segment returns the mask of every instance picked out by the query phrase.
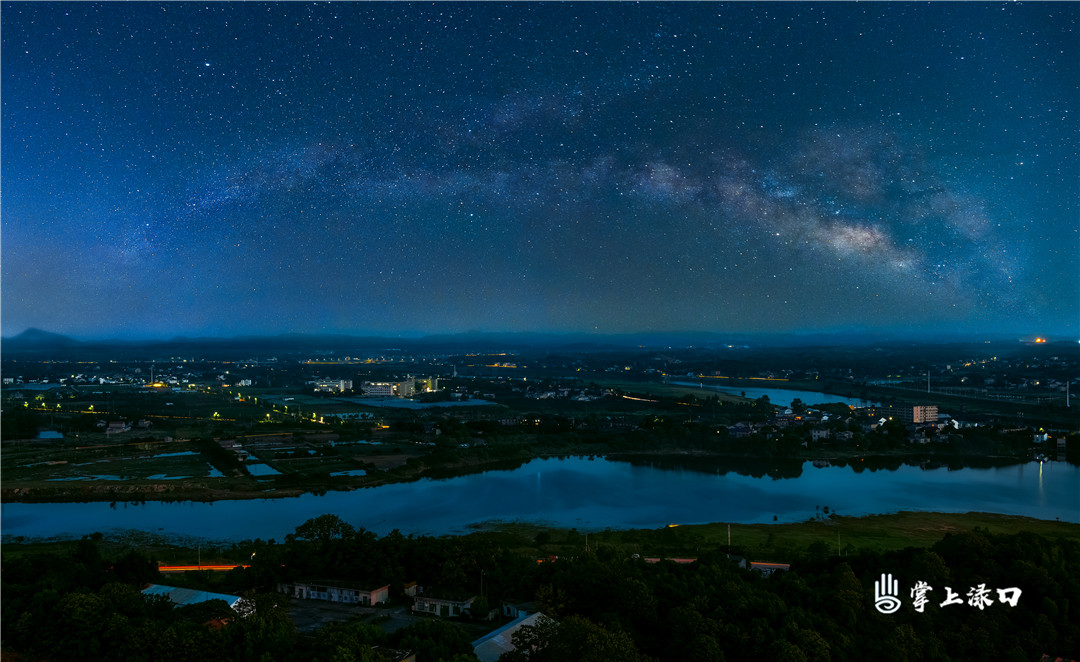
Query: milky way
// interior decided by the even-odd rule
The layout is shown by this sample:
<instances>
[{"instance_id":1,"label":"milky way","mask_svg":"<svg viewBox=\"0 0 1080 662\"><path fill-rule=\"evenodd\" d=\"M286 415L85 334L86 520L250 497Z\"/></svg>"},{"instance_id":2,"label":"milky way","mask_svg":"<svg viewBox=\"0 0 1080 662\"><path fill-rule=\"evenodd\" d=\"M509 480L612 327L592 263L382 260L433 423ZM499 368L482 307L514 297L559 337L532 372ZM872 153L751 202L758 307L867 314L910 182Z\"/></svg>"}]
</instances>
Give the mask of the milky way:
<instances>
[{"instance_id":1,"label":"milky way","mask_svg":"<svg viewBox=\"0 0 1080 662\"><path fill-rule=\"evenodd\" d=\"M488 331L994 331L1076 334L1078 311L1078 5L624 4L78 4L6 4L3 10L3 334L33 326L84 337L300 332L413 333Z\"/></svg>"}]
</instances>

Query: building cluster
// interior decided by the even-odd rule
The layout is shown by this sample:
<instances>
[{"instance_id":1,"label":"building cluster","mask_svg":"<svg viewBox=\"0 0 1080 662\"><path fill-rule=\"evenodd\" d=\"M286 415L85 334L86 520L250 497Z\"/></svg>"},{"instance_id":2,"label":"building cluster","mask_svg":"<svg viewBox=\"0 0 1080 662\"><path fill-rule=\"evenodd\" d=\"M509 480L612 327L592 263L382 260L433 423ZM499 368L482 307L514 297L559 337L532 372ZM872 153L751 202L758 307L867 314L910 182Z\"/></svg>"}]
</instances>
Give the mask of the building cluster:
<instances>
[{"instance_id":1,"label":"building cluster","mask_svg":"<svg viewBox=\"0 0 1080 662\"><path fill-rule=\"evenodd\" d=\"M395 397L408 398L420 393L434 392L438 390L438 377L415 378L409 377L402 381L364 381L361 385L364 397Z\"/></svg>"},{"instance_id":2,"label":"building cluster","mask_svg":"<svg viewBox=\"0 0 1080 662\"><path fill-rule=\"evenodd\" d=\"M411 380L396 382L378 382L366 381L362 383L361 388L365 397L412 397L415 393L415 382Z\"/></svg>"},{"instance_id":3,"label":"building cluster","mask_svg":"<svg viewBox=\"0 0 1080 662\"><path fill-rule=\"evenodd\" d=\"M877 414L889 418L894 418L904 423L914 424L931 423L935 423L940 419L937 405L890 405L889 407L877 408Z\"/></svg>"},{"instance_id":4,"label":"building cluster","mask_svg":"<svg viewBox=\"0 0 1080 662\"><path fill-rule=\"evenodd\" d=\"M524 398L541 400L552 399L561 399L582 402L588 402L600 399L602 396L598 389L578 388L574 388L563 386L550 387L538 386L531 386L524 389Z\"/></svg>"},{"instance_id":5,"label":"building cluster","mask_svg":"<svg viewBox=\"0 0 1080 662\"><path fill-rule=\"evenodd\" d=\"M474 654L483 662L496 662L502 655L515 650L512 636L524 626L535 626L548 617L540 611L537 603L506 600L492 606L483 614L474 613L480 596L466 591L441 591L423 587L412 581L401 585L401 593L412 600L411 610L412 614L443 618L456 618L465 617L489 621L499 617L513 620L471 642ZM388 603L390 599L390 584L378 586L379 582L369 584L337 580L279 582L277 590L295 599L318 600L367 607ZM740 567L766 577L790 569L790 564L750 561L740 557L728 557ZM678 564L693 564L697 558L645 558L634 553L632 559L646 563L672 562ZM558 556L537 558L537 562L558 562Z\"/></svg>"},{"instance_id":6,"label":"building cluster","mask_svg":"<svg viewBox=\"0 0 1080 662\"><path fill-rule=\"evenodd\" d=\"M339 393L353 390L353 384L352 380L340 379L342 380L323 380L314 382L314 390L318 392Z\"/></svg>"},{"instance_id":7,"label":"building cluster","mask_svg":"<svg viewBox=\"0 0 1080 662\"><path fill-rule=\"evenodd\" d=\"M940 415L936 405L891 405L883 407L852 408L850 414L842 415L830 414L810 408L797 412L789 408L781 408L770 420L763 422L741 421L727 427L729 437L737 439L746 438L756 433L764 434L768 438L781 429L800 427L808 431L808 442L835 441L853 441L858 433L865 434L879 430L890 420L897 420L907 426L911 442L924 442L948 428L956 429L972 425L959 422L947 414Z\"/></svg>"},{"instance_id":8,"label":"building cluster","mask_svg":"<svg viewBox=\"0 0 1080 662\"><path fill-rule=\"evenodd\" d=\"M514 620L472 642L475 654L482 662L495 662L504 653L515 650L511 637L523 626L533 625L546 616L536 610L534 603L503 602L499 609L492 609L486 614L479 615L471 613L478 596L466 593L427 592L415 582L407 582L402 588L405 596L413 599L411 610L414 614L445 618L469 617L491 620L498 614ZM390 596L390 585L377 586L338 580L302 581L277 584L277 590L295 599L318 600L367 607L388 603ZM402 662L415 662L415 656L409 651L391 651L380 649L380 653ZM170 596L189 600L197 596L179 595L178 589L158 587L171 590ZM234 596L221 596L222 599Z\"/></svg>"}]
</instances>

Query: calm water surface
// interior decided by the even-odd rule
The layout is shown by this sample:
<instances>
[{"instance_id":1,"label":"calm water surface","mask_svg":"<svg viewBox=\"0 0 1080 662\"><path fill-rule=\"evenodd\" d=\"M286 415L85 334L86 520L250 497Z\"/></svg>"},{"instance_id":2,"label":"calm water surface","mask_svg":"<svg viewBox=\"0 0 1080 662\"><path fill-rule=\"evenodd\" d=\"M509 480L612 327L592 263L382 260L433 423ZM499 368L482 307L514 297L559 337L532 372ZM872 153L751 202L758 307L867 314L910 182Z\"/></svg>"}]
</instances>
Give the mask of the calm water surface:
<instances>
[{"instance_id":1,"label":"calm water surface","mask_svg":"<svg viewBox=\"0 0 1080 662\"><path fill-rule=\"evenodd\" d=\"M527 521L588 530L611 528L656 528L671 523L741 522L746 523L802 521L814 515L819 505L845 516L913 510L953 512L983 511L1080 522L1080 467L1059 463L1028 463L993 469L927 470L905 465L894 471L855 471L850 467L815 467L808 461L797 478L750 477L730 472L659 468L603 459L568 458L534 460L516 469L358 490L280 499L126 505L120 503L6 504L2 505L2 536L61 536L129 529L221 540L282 538L304 521L325 513L335 513L355 526L384 534L395 528L405 533L447 534L465 531L469 526L496 521Z\"/></svg>"},{"instance_id":2,"label":"calm water surface","mask_svg":"<svg viewBox=\"0 0 1080 662\"><path fill-rule=\"evenodd\" d=\"M684 380L674 380L667 383L685 386L698 387L705 391L717 391L733 395L740 395L752 399L757 399L763 396L768 396L771 404L787 407L797 398L807 405L811 405L831 403L842 403L857 407L864 407L876 404L871 401L820 392L790 389L723 386L696 381Z\"/></svg>"}]
</instances>

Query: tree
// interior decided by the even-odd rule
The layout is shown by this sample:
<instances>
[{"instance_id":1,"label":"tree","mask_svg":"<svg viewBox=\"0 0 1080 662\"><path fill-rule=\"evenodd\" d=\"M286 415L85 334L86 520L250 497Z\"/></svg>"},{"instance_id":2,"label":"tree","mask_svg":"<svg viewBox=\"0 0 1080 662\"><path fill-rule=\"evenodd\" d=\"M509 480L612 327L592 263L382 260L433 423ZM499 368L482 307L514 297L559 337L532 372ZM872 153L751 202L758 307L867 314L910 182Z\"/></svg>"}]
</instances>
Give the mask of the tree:
<instances>
[{"instance_id":1,"label":"tree","mask_svg":"<svg viewBox=\"0 0 1080 662\"><path fill-rule=\"evenodd\" d=\"M372 647L381 643L386 638L381 629L374 625L359 623L332 623L319 629L314 635L308 657L315 662L337 662L352 661L359 662L376 661L382 659L373 652Z\"/></svg>"},{"instance_id":2,"label":"tree","mask_svg":"<svg viewBox=\"0 0 1080 662\"><path fill-rule=\"evenodd\" d=\"M621 631L612 631L579 616L571 616L557 624L550 619L540 618L535 626L524 626L512 635L511 640L516 650L499 657L499 662L562 662L566 660L581 662L644 662L649 659L641 655L630 636Z\"/></svg>"},{"instance_id":3,"label":"tree","mask_svg":"<svg viewBox=\"0 0 1080 662\"><path fill-rule=\"evenodd\" d=\"M470 606L470 612L473 618L477 620L483 620L487 618L491 608L486 596L481 595L474 599Z\"/></svg>"},{"instance_id":4,"label":"tree","mask_svg":"<svg viewBox=\"0 0 1080 662\"><path fill-rule=\"evenodd\" d=\"M498 662L524 662L530 660L540 660L545 651L555 640L558 630L558 624L551 618L542 615L536 620L534 625L523 625L511 635L511 641L515 650L502 654Z\"/></svg>"},{"instance_id":5,"label":"tree","mask_svg":"<svg viewBox=\"0 0 1080 662\"><path fill-rule=\"evenodd\" d=\"M315 541L321 548L333 541L344 540L354 536L356 529L336 515L326 514L309 520L297 527L295 535L296 539Z\"/></svg>"},{"instance_id":6,"label":"tree","mask_svg":"<svg viewBox=\"0 0 1080 662\"><path fill-rule=\"evenodd\" d=\"M394 645L399 648L406 648L415 652L418 660L434 662L450 659L460 655L467 656L466 659L475 659L471 639L462 629L451 623L440 620L425 620L402 629L394 634Z\"/></svg>"},{"instance_id":7,"label":"tree","mask_svg":"<svg viewBox=\"0 0 1080 662\"><path fill-rule=\"evenodd\" d=\"M285 605L286 598L277 594L260 594L250 598L244 598L237 606L237 612L241 616L224 631L234 637L234 658L245 662L266 659L280 659L292 649L296 641L296 632Z\"/></svg>"}]
</instances>

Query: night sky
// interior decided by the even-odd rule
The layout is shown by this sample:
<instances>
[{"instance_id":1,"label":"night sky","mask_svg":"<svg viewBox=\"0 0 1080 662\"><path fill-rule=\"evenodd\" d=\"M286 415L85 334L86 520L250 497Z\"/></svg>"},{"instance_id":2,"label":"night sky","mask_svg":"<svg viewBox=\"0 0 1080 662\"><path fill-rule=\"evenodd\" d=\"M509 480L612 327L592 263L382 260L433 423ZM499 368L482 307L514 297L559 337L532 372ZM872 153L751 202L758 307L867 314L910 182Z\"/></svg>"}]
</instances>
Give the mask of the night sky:
<instances>
[{"instance_id":1,"label":"night sky","mask_svg":"<svg viewBox=\"0 0 1080 662\"><path fill-rule=\"evenodd\" d=\"M2 48L2 333L9 337L31 326L82 338L337 332L394 335L469 331L968 332L1077 335L1080 286L1078 119L1080 115L1080 3L1014 4L890 3L600 4L4 3L0 9Z\"/></svg>"}]
</instances>

